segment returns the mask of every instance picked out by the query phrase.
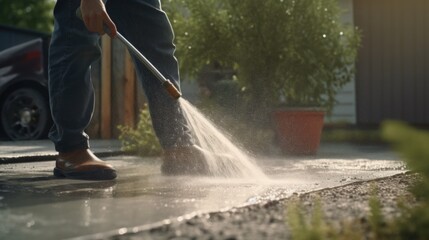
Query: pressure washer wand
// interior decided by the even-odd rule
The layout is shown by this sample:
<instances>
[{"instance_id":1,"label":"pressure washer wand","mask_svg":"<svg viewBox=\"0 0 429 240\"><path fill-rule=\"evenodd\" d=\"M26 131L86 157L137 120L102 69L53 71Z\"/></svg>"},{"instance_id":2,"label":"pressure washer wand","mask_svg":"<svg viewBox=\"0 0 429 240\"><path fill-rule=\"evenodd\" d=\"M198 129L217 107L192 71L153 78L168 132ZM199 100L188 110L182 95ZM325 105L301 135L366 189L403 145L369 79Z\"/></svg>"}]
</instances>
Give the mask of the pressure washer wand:
<instances>
[{"instance_id":1,"label":"pressure washer wand","mask_svg":"<svg viewBox=\"0 0 429 240\"><path fill-rule=\"evenodd\" d=\"M174 86L170 80L166 79L150 61L142 54L122 35L118 32L117 33L117 38L128 47L129 50L150 70L161 83L172 97L175 99L181 98L181 94L179 90Z\"/></svg>"},{"instance_id":2,"label":"pressure washer wand","mask_svg":"<svg viewBox=\"0 0 429 240\"><path fill-rule=\"evenodd\" d=\"M139 51L135 48L133 44L128 41L123 35L118 32L116 36L129 50L131 52L148 68L161 83L165 88L170 95L175 99L177 99L181 97L182 96L181 92L177 89L171 81L164 77L152 63ZM80 8L79 7L76 11L76 16L80 19L82 20L82 16ZM104 31L110 35L110 30L105 24L104 27Z\"/></svg>"}]
</instances>

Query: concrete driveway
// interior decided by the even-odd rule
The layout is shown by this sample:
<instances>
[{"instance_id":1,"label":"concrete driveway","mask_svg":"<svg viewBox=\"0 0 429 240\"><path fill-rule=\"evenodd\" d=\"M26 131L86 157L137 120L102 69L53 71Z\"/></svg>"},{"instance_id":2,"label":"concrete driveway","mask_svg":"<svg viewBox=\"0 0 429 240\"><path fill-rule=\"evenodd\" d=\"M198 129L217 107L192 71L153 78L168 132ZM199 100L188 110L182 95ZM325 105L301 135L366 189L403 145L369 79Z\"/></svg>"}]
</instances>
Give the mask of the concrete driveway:
<instances>
[{"instance_id":1,"label":"concrete driveway","mask_svg":"<svg viewBox=\"0 0 429 240\"><path fill-rule=\"evenodd\" d=\"M53 161L47 161L0 164L0 239L32 239L101 238L122 233L137 226L141 229L156 224L168 223L172 219L182 219L198 212L217 211L287 197L294 193L300 193L347 184L353 182L384 177L400 173L406 170L399 158L385 147L375 146L358 146L343 144L328 144L322 146L317 157L257 157L257 163L270 179L229 179L190 177L163 177L159 169L161 161L157 158L143 158L123 155L105 158L118 169L119 176L117 180L106 182L95 182L52 178Z\"/></svg>"}]
</instances>

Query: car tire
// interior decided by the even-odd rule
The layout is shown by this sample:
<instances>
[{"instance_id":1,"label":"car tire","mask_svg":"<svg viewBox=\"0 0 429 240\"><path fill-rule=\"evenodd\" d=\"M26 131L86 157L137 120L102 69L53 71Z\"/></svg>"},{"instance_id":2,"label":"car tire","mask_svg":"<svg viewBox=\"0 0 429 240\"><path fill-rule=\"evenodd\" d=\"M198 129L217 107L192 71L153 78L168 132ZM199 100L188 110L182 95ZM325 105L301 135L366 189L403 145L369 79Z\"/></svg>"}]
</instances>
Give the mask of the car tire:
<instances>
[{"instance_id":1,"label":"car tire","mask_svg":"<svg viewBox=\"0 0 429 240\"><path fill-rule=\"evenodd\" d=\"M39 91L35 89L27 87L19 88L14 90L5 97L1 107L1 125L6 136L13 140L32 140L45 138L51 125L51 119L48 100L46 96Z\"/></svg>"}]
</instances>

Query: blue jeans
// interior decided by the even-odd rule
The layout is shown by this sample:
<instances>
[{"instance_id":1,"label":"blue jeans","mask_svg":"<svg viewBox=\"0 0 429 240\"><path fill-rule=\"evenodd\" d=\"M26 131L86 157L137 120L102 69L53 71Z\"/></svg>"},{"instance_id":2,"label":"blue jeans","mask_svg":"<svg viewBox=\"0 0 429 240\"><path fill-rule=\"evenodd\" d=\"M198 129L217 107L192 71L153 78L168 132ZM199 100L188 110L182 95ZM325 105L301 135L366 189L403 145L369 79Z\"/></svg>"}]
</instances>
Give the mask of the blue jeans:
<instances>
[{"instance_id":1,"label":"blue jeans","mask_svg":"<svg viewBox=\"0 0 429 240\"><path fill-rule=\"evenodd\" d=\"M58 0L54 9L55 25L50 47L49 60L49 83L50 105L54 124L48 136L53 142L57 151L66 152L81 149L89 148L89 137L84 131L89 124L94 110L94 91L89 72L90 65L99 58L101 53L99 43L100 35L88 32L82 21L75 16L75 12L80 4L80 0ZM174 35L169 21L165 13L161 9L160 0L107 0L106 8L110 16L115 23L119 32L139 49L165 77L169 79L180 89L178 66L174 53L175 49L173 42ZM185 121L178 102L171 97L161 85L159 81L135 58L134 59L138 78L142 83L147 98L154 129L163 149L192 144L189 129Z\"/></svg>"}]
</instances>

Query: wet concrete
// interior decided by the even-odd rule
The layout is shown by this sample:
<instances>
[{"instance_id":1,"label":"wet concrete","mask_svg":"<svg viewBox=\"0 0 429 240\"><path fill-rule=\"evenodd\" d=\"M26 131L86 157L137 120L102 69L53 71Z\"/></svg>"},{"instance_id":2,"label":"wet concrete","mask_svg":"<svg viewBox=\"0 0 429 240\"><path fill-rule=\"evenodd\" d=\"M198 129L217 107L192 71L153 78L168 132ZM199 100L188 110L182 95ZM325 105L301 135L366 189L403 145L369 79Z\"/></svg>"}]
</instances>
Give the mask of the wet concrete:
<instances>
[{"instance_id":1,"label":"wet concrete","mask_svg":"<svg viewBox=\"0 0 429 240\"><path fill-rule=\"evenodd\" d=\"M345 145L324 145L317 157L297 157L276 158L258 157L258 163L271 179L263 181L256 179L222 179L187 177L163 177L159 171L160 160L156 158L140 158L132 156L119 156L106 159L118 169L119 175L117 181L103 182L92 182L52 178L53 162L20 163L0 165L0 239L59 239L90 236L97 233L111 234L120 233L125 228L155 223L173 218L179 218L189 213L215 211L227 208L287 197L294 193L300 193L347 184L352 182L394 175L406 171L403 165L394 154L382 147L369 147Z\"/></svg>"},{"instance_id":2,"label":"wet concrete","mask_svg":"<svg viewBox=\"0 0 429 240\"><path fill-rule=\"evenodd\" d=\"M45 139L45 140L14 141L0 141L0 164L7 163L27 162L42 161L52 160L56 158L57 152L55 151L53 143L49 140ZM122 154L124 153L121 149L121 142L118 140L106 140L96 139L91 141L91 147L92 151L100 156L110 156Z\"/></svg>"}]
</instances>

